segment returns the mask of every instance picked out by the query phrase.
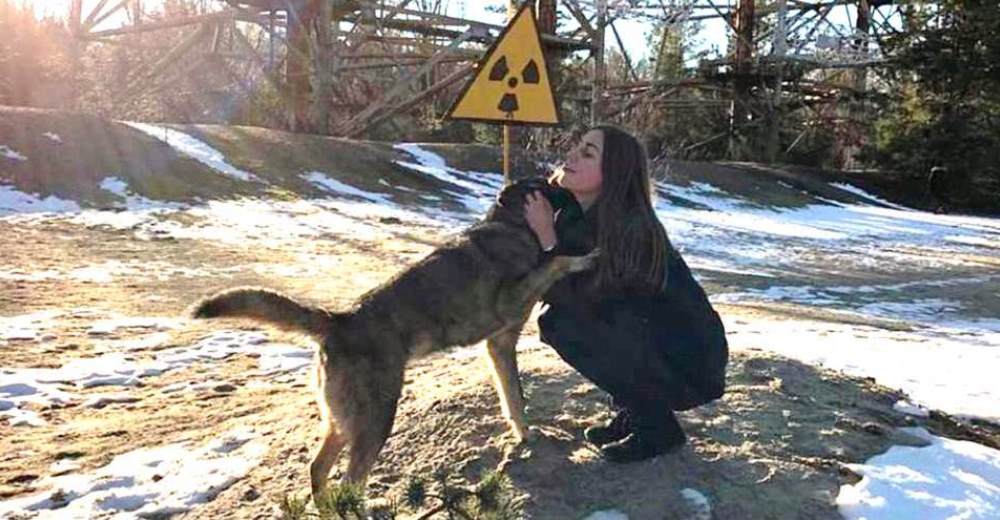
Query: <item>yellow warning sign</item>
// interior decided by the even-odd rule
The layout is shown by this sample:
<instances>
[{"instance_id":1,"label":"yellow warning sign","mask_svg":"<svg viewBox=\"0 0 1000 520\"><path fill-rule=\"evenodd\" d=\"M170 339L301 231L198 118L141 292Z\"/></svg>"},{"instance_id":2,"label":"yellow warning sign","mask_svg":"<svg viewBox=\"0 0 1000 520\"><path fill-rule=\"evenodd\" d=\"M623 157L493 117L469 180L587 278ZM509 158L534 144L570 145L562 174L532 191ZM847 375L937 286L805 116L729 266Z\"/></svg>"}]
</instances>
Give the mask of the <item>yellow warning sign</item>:
<instances>
[{"instance_id":1,"label":"yellow warning sign","mask_svg":"<svg viewBox=\"0 0 1000 520\"><path fill-rule=\"evenodd\" d=\"M475 77L467 84L446 117L454 119L465 119L497 122L547 125L559 123L552 87L547 71L533 9L534 2L527 2L505 28L479 63Z\"/></svg>"}]
</instances>

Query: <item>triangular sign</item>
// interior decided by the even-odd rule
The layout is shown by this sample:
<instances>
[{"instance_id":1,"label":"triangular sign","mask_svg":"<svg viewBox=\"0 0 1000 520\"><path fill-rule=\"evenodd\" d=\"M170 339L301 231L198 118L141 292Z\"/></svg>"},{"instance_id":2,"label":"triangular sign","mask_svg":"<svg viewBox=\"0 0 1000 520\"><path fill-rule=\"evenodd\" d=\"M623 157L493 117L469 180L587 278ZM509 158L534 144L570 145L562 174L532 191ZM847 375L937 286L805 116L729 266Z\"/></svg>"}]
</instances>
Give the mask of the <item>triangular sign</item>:
<instances>
[{"instance_id":1,"label":"triangular sign","mask_svg":"<svg viewBox=\"0 0 1000 520\"><path fill-rule=\"evenodd\" d=\"M462 93L447 114L447 118L509 123L548 125L559 124L559 119L541 45L533 8L533 2L526 2L505 28L478 64L476 75L465 87Z\"/></svg>"}]
</instances>

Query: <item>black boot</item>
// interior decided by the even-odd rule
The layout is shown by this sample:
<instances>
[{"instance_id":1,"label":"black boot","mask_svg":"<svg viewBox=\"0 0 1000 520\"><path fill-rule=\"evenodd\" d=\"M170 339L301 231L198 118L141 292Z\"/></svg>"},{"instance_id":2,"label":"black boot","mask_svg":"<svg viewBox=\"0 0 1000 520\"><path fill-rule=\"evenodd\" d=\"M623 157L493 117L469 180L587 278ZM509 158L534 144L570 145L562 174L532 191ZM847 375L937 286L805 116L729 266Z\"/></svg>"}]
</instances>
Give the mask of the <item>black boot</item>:
<instances>
[{"instance_id":1,"label":"black boot","mask_svg":"<svg viewBox=\"0 0 1000 520\"><path fill-rule=\"evenodd\" d=\"M604 445L600 449L603 455L610 461L618 463L636 462L649 459L675 450L686 443L686 436L672 411L668 416L657 421L658 424L650 424L636 417L633 432L619 441Z\"/></svg>"},{"instance_id":2,"label":"black boot","mask_svg":"<svg viewBox=\"0 0 1000 520\"><path fill-rule=\"evenodd\" d=\"M594 445L599 447L603 445L621 440L631 433L631 422L629 413L627 409L620 408L613 419L607 425L597 425L589 427L584 431L584 436L587 441Z\"/></svg>"}]
</instances>

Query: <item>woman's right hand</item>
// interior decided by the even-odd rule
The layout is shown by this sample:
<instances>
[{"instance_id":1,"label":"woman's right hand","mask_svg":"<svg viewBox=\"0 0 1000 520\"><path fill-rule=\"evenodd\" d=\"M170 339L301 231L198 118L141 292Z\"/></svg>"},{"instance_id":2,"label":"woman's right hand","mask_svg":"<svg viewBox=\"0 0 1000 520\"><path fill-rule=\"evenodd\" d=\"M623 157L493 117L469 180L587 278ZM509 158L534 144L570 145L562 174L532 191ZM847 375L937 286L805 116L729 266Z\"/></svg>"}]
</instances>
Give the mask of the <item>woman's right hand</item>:
<instances>
[{"instance_id":1,"label":"woman's right hand","mask_svg":"<svg viewBox=\"0 0 1000 520\"><path fill-rule=\"evenodd\" d=\"M549 250L556 245L557 239L554 223L554 210L546 197L539 191L535 191L530 193L526 196L524 208L524 214L529 226L535 234L543 250Z\"/></svg>"}]
</instances>

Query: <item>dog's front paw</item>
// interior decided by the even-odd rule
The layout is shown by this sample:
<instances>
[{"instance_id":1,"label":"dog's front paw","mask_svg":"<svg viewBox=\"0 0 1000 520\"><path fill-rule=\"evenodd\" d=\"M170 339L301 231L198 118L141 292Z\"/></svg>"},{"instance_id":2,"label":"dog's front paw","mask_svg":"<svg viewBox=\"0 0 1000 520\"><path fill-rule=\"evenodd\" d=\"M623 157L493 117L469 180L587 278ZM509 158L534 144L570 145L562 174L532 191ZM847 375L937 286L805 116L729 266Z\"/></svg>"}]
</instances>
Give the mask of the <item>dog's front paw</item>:
<instances>
[{"instance_id":1,"label":"dog's front paw","mask_svg":"<svg viewBox=\"0 0 1000 520\"><path fill-rule=\"evenodd\" d=\"M529 427L523 428L521 432L517 434L518 440L521 445L528 444L532 443L538 439L542 434L541 429L536 426L527 426Z\"/></svg>"},{"instance_id":2,"label":"dog's front paw","mask_svg":"<svg viewBox=\"0 0 1000 520\"><path fill-rule=\"evenodd\" d=\"M524 444L530 442L537 437L537 428L523 424L518 423L513 421L509 421L510 430L517 442L517 444Z\"/></svg>"},{"instance_id":3,"label":"dog's front paw","mask_svg":"<svg viewBox=\"0 0 1000 520\"><path fill-rule=\"evenodd\" d=\"M573 273L588 270L596 266L598 258L599 258L601 253L599 249L595 248L586 255L570 257L569 272Z\"/></svg>"}]
</instances>

